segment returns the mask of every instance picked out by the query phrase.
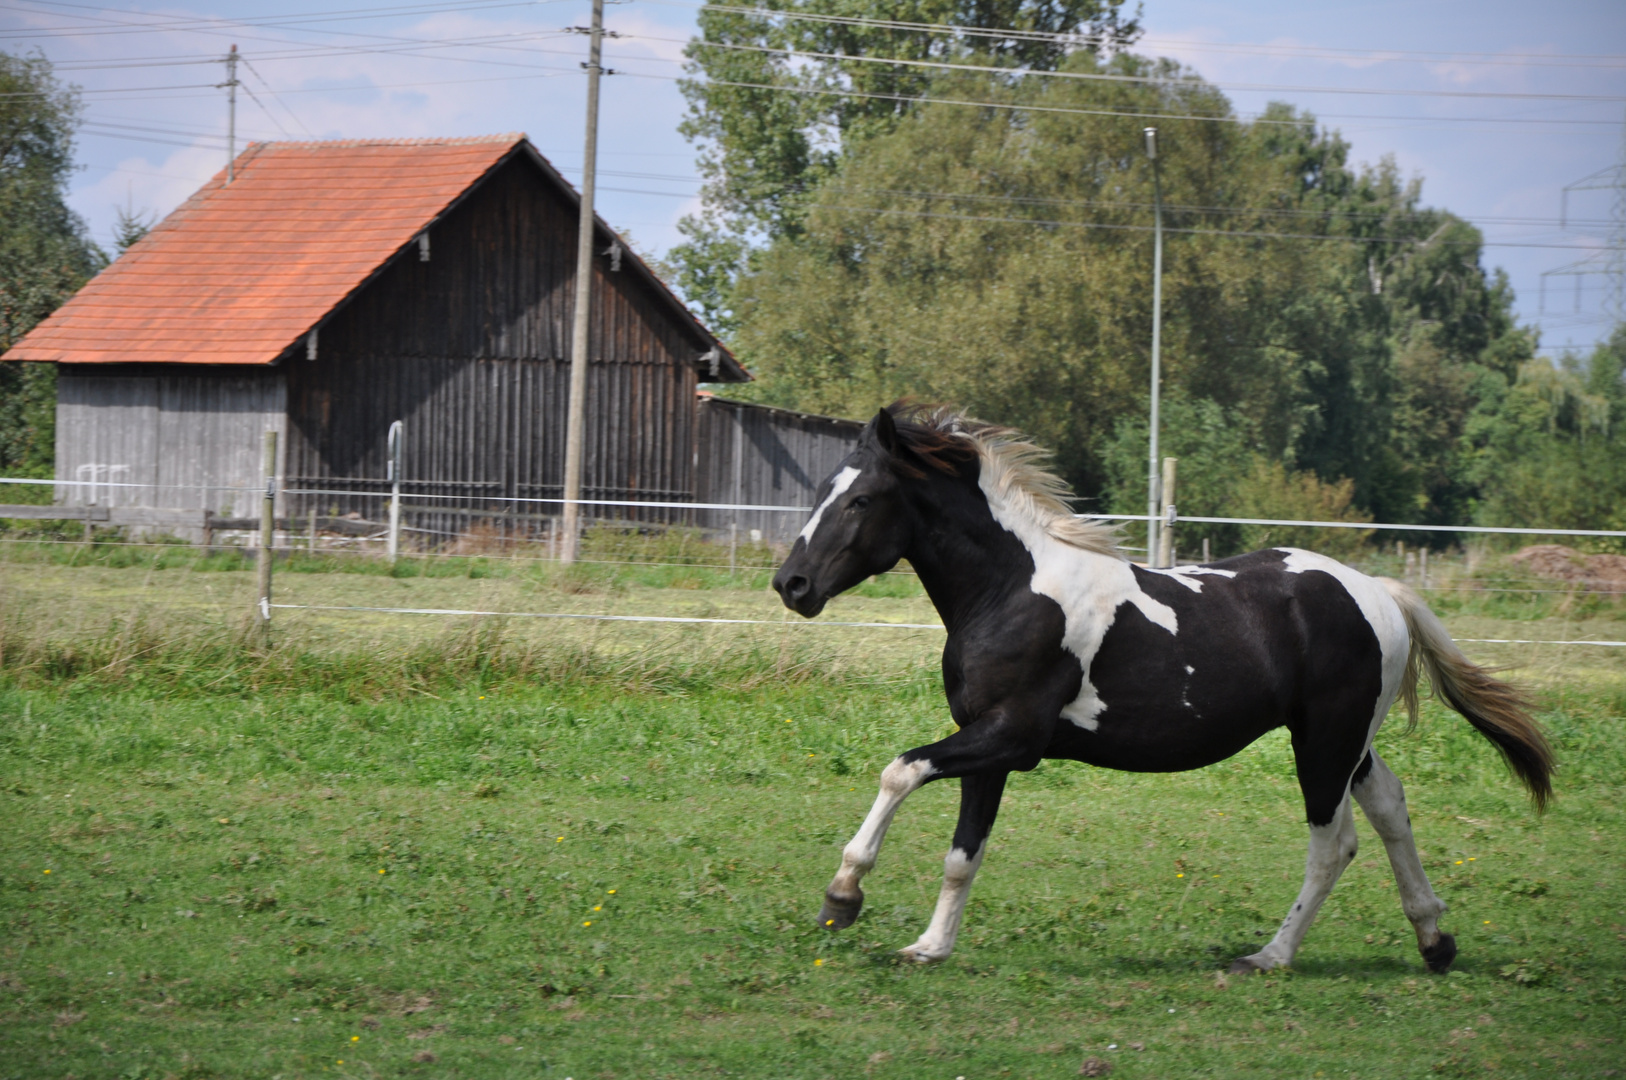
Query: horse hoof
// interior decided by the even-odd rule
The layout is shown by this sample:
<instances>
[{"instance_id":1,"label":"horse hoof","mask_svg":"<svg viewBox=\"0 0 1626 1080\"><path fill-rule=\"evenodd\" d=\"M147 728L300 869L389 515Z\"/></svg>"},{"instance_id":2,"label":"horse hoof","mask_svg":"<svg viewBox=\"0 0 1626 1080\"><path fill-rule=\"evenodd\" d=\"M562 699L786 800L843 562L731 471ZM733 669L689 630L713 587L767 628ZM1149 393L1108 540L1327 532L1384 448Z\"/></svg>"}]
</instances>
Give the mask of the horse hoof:
<instances>
[{"instance_id":1,"label":"horse hoof","mask_svg":"<svg viewBox=\"0 0 1626 1080\"><path fill-rule=\"evenodd\" d=\"M1268 970L1265 966L1251 957L1242 957L1233 961L1227 970L1227 974L1236 975L1261 974Z\"/></svg>"},{"instance_id":2,"label":"horse hoof","mask_svg":"<svg viewBox=\"0 0 1626 1080\"><path fill-rule=\"evenodd\" d=\"M1457 954L1457 949L1453 935L1444 932L1433 945L1421 948L1420 951L1427 967L1430 972L1440 974L1447 972Z\"/></svg>"},{"instance_id":3,"label":"horse hoof","mask_svg":"<svg viewBox=\"0 0 1626 1080\"><path fill-rule=\"evenodd\" d=\"M902 959L920 964L930 964L939 962L947 958L947 954L937 955L924 950L915 945L899 950L899 955Z\"/></svg>"},{"instance_id":4,"label":"horse hoof","mask_svg":"<svg viewBox=\"0 0 1626 1080\"><path fill-rule=\"evenodd\" d=\"M818 918L818 926L832 930L843 930L854 924L861 910L864 897L860 891L854 898L843 898L827 893Z\"/></svg>"}]
</instances>

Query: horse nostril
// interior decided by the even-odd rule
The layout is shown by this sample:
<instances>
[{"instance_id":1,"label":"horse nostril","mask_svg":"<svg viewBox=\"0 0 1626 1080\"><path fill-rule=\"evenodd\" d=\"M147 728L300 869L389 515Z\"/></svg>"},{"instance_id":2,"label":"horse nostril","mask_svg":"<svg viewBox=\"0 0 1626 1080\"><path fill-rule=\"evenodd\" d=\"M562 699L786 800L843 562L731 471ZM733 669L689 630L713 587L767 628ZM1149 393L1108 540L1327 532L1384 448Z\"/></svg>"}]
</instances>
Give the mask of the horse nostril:
<instances>
[{"instance_id":1,"label":"horse nostril","mask_svg":"<svg viewBox=\"0 0 1626 1080\"><path fill-rule=\"evenodd\" d=\"M807 594L811 585L807 578L801 575L794 575L785 581L780 590L782 596L788 600L798 600Z\"/></svg>"}]
</instances>

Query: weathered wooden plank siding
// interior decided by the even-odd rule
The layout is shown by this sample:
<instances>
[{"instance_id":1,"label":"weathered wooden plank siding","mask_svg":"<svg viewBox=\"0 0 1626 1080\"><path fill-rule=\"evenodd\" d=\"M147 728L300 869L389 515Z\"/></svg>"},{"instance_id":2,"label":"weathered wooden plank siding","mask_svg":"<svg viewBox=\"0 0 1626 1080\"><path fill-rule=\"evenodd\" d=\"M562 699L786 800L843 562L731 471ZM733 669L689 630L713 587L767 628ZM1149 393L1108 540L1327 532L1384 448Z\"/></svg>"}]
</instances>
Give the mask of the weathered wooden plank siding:
<instances>
[{"instance_id":1,"label":"weathered wooden plank siding","mask_svg":"<svg viewBox=\"0 0 1626 1080\"><path fill-rule=\"evenodd\" d=\"M316 360L288 360L291 487L329 491L376 490L387 471L386 444L390 423L404 420L403 473L407 495L436 496L445 513L411 515L414 526L456 534L471 520L456 510L504 511L517 515L558 514L560 506L517 503L518 499L562 496L576 225L575 209L522 158L515 158L432 229L428 263L410 249L321 329ZM613 271L602 253L596 262L584 490L587 498L692 501L696 359L709 345L697 332L673 319L667 304L628 269ZM293 512L381 514L382 498L356 494L297 497ZM680 520L684 512L607 508L591 516L654 521Z\"/></svg>"},{"instance_id":2,"label":"weathered wooden plank siding","mask_svg":"<svg viewBox=\"0 0 1626 1080\"><path fill-rule=\"evenodd\" d=\"M56 478L63 480L91 480L110 484L106 487L58 489L63 504L210 510L232 517L257 513L260 503L263 432L283 430L287 403L282 371L177 367L150 365L63 365L59 368ZM112 483L156 485L142 488L114 487Z\"/></svg>"},{"instance_id":3,"label":"weathered wooden plank siding","mask_svg":"<svg viewBox=\"0 0 1626 1080\"><path fill-rule=\"evenodd\" d=\"M864 426L860 422L798 413L718 398L703 398L699 406L696 502L811 507L816 489L853 449ZM806 517L806 512L730 511L699 511L699 522L709 529L726 530L737 520L743 540L754 528L770 543L785 544L794 540ZM736 493L734 463L736 430L741 437L740 484Z\"/></svg>"}]
</instances>

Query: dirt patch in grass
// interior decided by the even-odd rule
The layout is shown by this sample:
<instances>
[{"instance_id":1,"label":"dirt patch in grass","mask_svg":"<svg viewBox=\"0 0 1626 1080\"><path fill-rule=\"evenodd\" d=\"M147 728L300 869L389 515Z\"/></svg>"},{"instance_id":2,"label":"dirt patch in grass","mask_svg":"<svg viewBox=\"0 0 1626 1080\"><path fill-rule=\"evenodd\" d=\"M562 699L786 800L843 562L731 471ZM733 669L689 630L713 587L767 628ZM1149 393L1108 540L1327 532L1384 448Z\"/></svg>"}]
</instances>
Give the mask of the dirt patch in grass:
<instances>
[{"instance_id":1,"label":"dirt patch in grass","mask_svg":"<svg viewBox=\"0 0 1626 1080\"><path fill-rule=\"evenodd\" d=\"M1513 556L1511 561L1542 577L1574 584L1588 591L1626 593L1626 555L1612 554L1587 555L1563 545L1535 545L1523 549Z\"/></svg>"}]
</instances>

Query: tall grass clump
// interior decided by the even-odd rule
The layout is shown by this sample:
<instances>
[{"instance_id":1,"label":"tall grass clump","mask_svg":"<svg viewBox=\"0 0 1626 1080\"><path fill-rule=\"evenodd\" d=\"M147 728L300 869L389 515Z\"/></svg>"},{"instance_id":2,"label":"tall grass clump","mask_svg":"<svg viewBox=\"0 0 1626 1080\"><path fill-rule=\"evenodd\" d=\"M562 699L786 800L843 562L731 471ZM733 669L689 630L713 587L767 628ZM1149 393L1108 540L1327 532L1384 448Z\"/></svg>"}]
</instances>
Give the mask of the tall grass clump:
<instances>
[{"instance_id":1,"label":"tall grass clump","mask_svg":"<svg viewBox=\"0 0 1626 1080\"><path fill-rule=\"evenodd\" d=\"M513 633L507 620L496 616L458 619L436 636L334 640L296 627L274 629L268 645L248 619L220 624L139 614L114 618L97 631L52 630L15 607L0 618L0 685L22 690L72 684L184 696L261 694L271 692L313 693L340 700L363 701L517 684L563 684L621 692L678 694L819 682L836 686L855 686L932 676L917 663L889 672L794 632L766 635L728 628L672 627L638 635L534 638Z\"/></svg>"}]
</instances>

